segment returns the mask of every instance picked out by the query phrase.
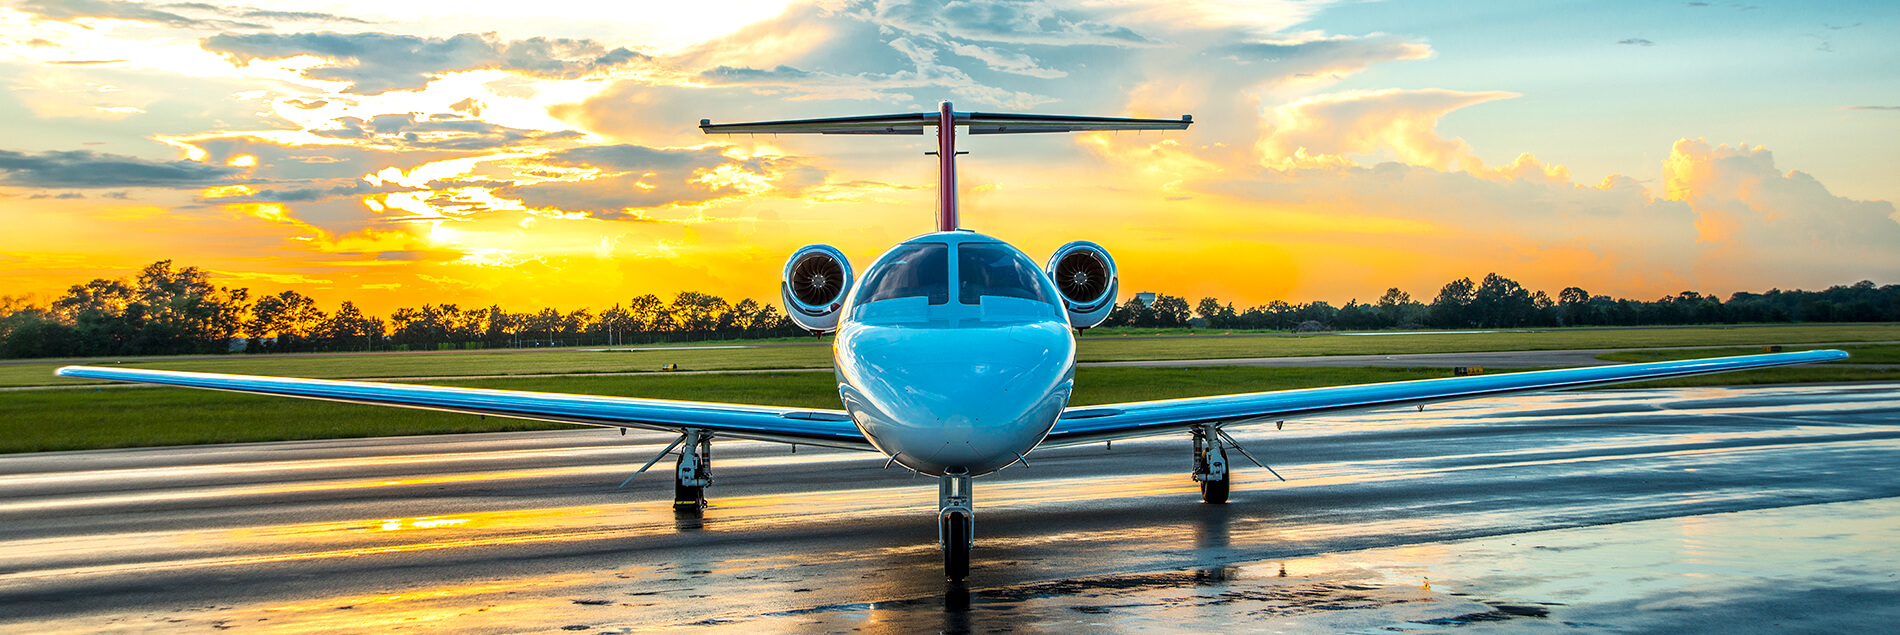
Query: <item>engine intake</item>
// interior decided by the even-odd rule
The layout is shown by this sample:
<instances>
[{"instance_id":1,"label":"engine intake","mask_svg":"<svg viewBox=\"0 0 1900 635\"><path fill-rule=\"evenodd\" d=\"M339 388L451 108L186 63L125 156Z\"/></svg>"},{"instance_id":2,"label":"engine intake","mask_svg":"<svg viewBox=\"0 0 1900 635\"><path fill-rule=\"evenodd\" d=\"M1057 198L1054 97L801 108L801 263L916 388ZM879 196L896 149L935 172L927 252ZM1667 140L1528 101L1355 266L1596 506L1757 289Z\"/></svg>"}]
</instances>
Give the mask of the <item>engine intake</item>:
<instances>
[{"instance_id":1,"label":"engine intake","mask_svg":"<svg viewBox=\"0 0 1900 635\"><path fill-rule=\"evenodd\" d=\"M1083 329L1094 327L1105 321L1114 306L1118 283L1115 263L1105 249L1094 243L1085 241L1074 241L1056 250L1046 265L1046 271L1058 289L1073 327Z\"/></svg>"},{"instance_id":2,"label":"engine intake","mask_svg":"<svg viewBox=\"0 0 1900 635\"><path fill-rule=\"evenodd\" d=\"M815 333L821 333L835 330L845 298L855 281L849 261L839 250L828 245L816 244L800 248L788 258L782 274L782 298L788 317L799 326Z\"/></svg>"}]
</instances>

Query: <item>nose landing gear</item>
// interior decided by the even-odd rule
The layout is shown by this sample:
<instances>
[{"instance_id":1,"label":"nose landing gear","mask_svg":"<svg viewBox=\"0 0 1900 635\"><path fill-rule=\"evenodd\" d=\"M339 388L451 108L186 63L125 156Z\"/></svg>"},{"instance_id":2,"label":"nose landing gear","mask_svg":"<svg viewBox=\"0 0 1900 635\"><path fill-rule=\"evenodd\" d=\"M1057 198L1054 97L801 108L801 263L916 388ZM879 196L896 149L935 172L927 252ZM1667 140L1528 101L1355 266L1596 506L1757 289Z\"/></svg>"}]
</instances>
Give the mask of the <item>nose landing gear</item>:
<instances>
[{"instance_id":1,"label":"nose landing gear","mask_svg":"<svg viewBox=\"0 0 1900 635\"><path fill-rule=\"evenodd\" d=\"M944 557L944 570L947 580L960 583L967 577L969 570L970 554L973 544L974 525L973 500L970 476L965 473L947 473L940 477L939 502L939 538Z\"/></svg>"}]
</instances>

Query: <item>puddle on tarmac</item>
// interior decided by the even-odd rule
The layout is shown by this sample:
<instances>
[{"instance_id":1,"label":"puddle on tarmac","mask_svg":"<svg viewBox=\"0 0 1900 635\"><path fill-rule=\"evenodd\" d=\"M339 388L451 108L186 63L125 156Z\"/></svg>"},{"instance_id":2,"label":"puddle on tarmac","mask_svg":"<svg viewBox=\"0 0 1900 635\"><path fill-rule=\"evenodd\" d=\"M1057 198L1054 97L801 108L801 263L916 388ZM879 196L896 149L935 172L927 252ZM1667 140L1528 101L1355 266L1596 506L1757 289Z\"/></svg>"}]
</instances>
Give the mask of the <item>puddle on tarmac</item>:
<instances>
[{"instance_id":1,"label":"puddle on tarmac","mask_svg":"<svg viewBox=\"0 0 1900 635\"><path fill-rule=\"evenodd\" d=\"M951 586L942 593L798 606L795 595L755 586L738 598L718 594L736 590L695 574L711 570L697 564L665 565L649 572L577 571L539 577L508 577L431 589L293 601L269 606L210 606L116 617L42 622L35 629L47 632L168 631L263 625L274 631L358 632L409 629L498 632L551 631L626 633L691 629L704 632L904 632L1035 633L1164 631L1380 633L1455 630L1465 632L1609 631L1666 632L1882 632L1900 619L1900 497L1654 520L1351 551L1196 570L1137 572L987 587ZM771 584L825 587L839 580L782 579ZM745 575L760 580L790 570L770 567ZM678 573L666 583L651 578L667 572Z\"/></svg>"},{"instance_id":2,"label":"puddle on tarmac","mask_svg":"<svg viewBox=\"0 0 1900 635\"><path fill-rule=\"evenodd\" d=\"M952 587L941 596L821 606L695 622L719 630L837 632L1088 632L1163 631L1341 632L1602 630L1725 632L1769 630L1880 632L1900 618L1900 499L1884 499L1656 520L1347 552L1205 570L1116 575L967 590ZM605 627L596 632L616 633L640 630Z\"/></svg>"}]
</instances>

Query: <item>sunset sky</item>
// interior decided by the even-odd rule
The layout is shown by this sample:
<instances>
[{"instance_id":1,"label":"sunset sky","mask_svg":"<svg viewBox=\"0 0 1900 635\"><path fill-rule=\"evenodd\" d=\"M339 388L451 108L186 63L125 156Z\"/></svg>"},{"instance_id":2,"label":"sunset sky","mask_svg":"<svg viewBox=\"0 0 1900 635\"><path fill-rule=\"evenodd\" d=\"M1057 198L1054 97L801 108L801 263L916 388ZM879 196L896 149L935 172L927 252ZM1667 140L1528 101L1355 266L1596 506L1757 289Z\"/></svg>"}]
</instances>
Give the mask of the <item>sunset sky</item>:
<instances>
[{"instance_id":1,"label":"sunset sky","mask_svg":"<svg viewBox=\"0 0 1900 635\"><path fill-rule=\"evenodd\" d=\"M927 137L705 137L699 119L717 122L930 111L947 98L960 110L1195 119L1190 131L962 139L963 225L1012 242L1039 260L1070 239L1102 243L1121 265L1122 290L1219 297L1242 307L1278 300L1371 301L1394 285L1427 302L1447 280L1496 272L1552 294L1566 285L1631 298L1900 280L1900 2L1121 2L693 0L689 2L263 1L240 4L111 0L3 0L0 17L0 295L48 297L89 278L126 276L160 258L205 268L227 285L307 293L327 310L347 298L378 314L432 300L512 309L605 307L639 294L689 290L776 302L779 270L792 249L820 241L838 246L861 268L893 243L933 229L935 166Z\"/></svg>"}]
</instances>

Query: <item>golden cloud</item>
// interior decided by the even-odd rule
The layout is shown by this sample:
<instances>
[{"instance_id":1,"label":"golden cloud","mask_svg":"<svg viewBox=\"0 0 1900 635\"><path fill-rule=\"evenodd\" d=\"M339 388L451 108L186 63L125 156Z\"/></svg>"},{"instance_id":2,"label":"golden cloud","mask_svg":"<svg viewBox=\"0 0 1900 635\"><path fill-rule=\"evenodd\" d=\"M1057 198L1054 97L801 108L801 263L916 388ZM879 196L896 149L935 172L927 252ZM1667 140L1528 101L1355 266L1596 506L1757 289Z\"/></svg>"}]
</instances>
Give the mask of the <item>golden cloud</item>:
<instances>
[{"instance_id":1,"label":"golden cloud","mask_svg":"<svg viewBox=\"0 0 1900 635\"><path fill-rule=\"evenodd\" d=\"M1266 136L1257 146L1264 163L1273 167L1293 159L1307 164L1333 162L1355 155L1368 155L1387 150L1404 163L1446 170L1470 156L1470 147L1461 139L1446 139L1436 134L1437 119L1454 110L1483 102L1518 97L1513 93L1499 91L1469 92L1440 89L1388 89L1342 92L1305 98L1273 109Z\"/></svg>"}]
</instances>

